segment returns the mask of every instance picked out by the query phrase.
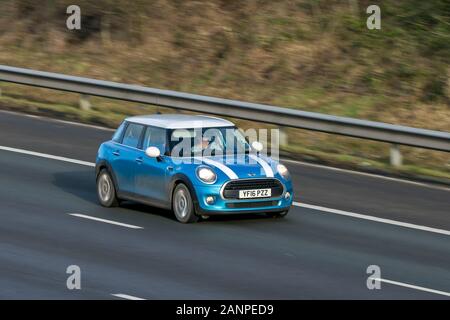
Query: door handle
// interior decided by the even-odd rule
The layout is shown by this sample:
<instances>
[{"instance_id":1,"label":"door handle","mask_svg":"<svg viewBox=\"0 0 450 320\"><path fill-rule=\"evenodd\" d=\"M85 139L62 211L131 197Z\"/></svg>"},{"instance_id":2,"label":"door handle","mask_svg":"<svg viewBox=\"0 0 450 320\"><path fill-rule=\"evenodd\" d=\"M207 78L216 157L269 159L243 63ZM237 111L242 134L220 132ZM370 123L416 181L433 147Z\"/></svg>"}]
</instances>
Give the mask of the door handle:
<instances>
[{"instance_id":1,"label":"door handle","mask_svg":"<svg viewBox=\"0 0 450 320\"><path fill-rule=\"evenodd\" d=\"M118 151L114 151L112 154L116 156L120 156L120 152Z\"/></svg>"},{"instance_id":2,"label":"door handle","mask_svg":"<svg viewBox=\"0 0 450 320\"><path fill-rule=\"evenodd\" d=\"M141 157L139 157L135 159L136 162L141 163L143 162L143 158Z\"/></svg>"},{"instance_id":3,"label":"door handle","mask_svg":"<svg viewBox=\"0 0 450 320\"><path fill-rule=\"evenodd\" d=\"M172 166L168 166L167 169L168 171L172 171L173 169L173 167Z\"/></svg>"}]
</instances>

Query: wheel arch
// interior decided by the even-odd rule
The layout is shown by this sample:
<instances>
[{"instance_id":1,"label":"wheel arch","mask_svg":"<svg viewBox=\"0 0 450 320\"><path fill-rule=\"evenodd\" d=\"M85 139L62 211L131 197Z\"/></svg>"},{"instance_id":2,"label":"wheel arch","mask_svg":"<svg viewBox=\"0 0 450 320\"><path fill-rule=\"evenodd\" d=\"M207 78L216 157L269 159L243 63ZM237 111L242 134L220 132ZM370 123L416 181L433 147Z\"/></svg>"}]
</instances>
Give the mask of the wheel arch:
<instances>
[{"instance_id":1,"label":"wheel arch","mask_svg":"<svg viewBox=\"0 0 450 320\"><path fill-rule=\"evenodd\" d=\"M188 189L190 193L195 207L197 207L198 203L198 199L193 185L189 178L184 174L180 173L178 173L173 176L170 181L168 189L171 210L172 208L172 203L173 193L175 189L178 184L183 183Z\"/></svg>"},{"instance_id":2,"label":"wheel arch","mask_svg":"<svg viewBox=\"0 0 450 320\"><path fill-rule=\"evenodd\" d=\"M108 161L104 160L102 160L97 163L95 168L96 174L96 179L97 179L101 171L105 169L106 170L110 173L116 192L119 192L120 189L119 188L115 174L111 166Z\"/></svg>"}]
</instances>

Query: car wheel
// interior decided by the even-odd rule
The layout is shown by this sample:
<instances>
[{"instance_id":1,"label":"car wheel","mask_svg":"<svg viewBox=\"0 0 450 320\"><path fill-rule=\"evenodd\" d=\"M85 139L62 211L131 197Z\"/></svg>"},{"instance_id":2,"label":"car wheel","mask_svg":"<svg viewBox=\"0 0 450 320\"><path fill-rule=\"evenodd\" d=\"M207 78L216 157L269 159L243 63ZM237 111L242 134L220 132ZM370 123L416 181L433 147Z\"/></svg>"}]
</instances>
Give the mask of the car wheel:
<instances>
[{"instance_id":1,"label":"car wheel","mask_svg":"<svg viewBox=\"0 0 450 320\"><path fill-rule=\"evenodd\" d=\"M111 176L109 172L104 168L100 173L97 178L97 193L100 204L105 207L115 207L119 205L119 202L117 198L116 193L115 187Z\"/></svg>"},{"instance_id":2,"label":"car wheel","mask_svg":"<svg viewBox=\"0 0 450 320\"><path fill-rule=\"evenodd\" d=\"M287 210L285 211L273 213L269 213L268 215L274 218L282 218L286 216L288 214L289 210Z\"/></svg>"},{"instance_id":3,"label":"car wheel","mask_svg":"<svg viewBox=\"0 0 450 320\"><path fill-rule=\"evenodd\" d=\"M182 183L177 185L173 193L172 202L172 207L175 215L178 221L182 223L190 223L198 221L199 217L196 215L192 198L188 188Z\"/></svg>"}]
</instances>

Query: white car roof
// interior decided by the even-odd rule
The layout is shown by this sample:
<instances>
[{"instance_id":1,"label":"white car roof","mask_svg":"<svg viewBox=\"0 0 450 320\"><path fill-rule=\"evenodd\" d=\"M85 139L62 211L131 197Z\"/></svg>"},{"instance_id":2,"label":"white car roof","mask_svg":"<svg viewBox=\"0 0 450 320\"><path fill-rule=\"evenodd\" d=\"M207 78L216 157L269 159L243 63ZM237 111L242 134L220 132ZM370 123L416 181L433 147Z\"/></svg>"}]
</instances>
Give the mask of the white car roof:
<instances>
[{"instance_id":1,"label":"white car roof","mask_svg":"<svg viewBox=\"0 0 450 320\"><path fill-rule=\"evenodd\" d=\"M234 124L227 120L215 117L207 116L195 115L173 114L157 114L153 115L149 115L135 116L124 119L127 121L140 124L154 126L169 129L199 128L220 127L225 127L234 126Z\"/></svg>"}]
</instances>

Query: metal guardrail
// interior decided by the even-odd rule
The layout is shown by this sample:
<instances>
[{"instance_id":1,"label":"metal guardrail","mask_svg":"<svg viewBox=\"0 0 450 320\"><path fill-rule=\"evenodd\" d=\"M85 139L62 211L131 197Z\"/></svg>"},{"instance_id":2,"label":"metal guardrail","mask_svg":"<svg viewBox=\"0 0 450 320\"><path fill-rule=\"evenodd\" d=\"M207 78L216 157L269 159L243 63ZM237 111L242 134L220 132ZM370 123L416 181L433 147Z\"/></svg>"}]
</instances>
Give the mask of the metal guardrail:
<instances>
[{"instance_id":1,"label":"metal guardrail","mask_svg":"<svg viewBox=\"0 0 450 320\"><path fill-rule=\"evenodd\" d=\"M450 133L409 127L329 115L267 105L218 98L144 87L140 86L66 75L0 65L0 81L4 81L33 86L73 92L90 95L167 107L261 122L287 127L299 128L390 143L396 145L404 145L450 152Z\"/></svg>"}]
</instances>

